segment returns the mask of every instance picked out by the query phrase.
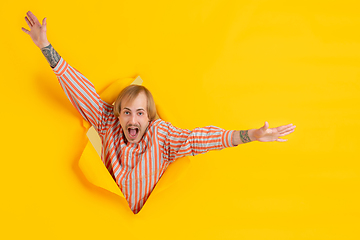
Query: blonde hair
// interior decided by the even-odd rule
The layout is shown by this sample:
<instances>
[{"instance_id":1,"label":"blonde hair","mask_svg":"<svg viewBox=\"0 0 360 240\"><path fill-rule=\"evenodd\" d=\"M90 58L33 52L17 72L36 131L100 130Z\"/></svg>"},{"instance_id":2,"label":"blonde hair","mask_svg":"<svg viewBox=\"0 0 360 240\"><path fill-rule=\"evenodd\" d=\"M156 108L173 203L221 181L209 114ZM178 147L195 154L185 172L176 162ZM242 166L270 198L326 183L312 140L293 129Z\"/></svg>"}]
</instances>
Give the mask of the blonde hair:
<instances>
[{"instance_id":1,"label":"blonde hair","mask_svg":"<svg viewBox=\"0 0 360 240\"><path fill-rule=\"evenodd\" d=\"M147 100L147 111L148 117L150 121L154 120L156 117L156 108L155 103L153 97L151 93L146 87L139 85L129 85L121 91L116 100L114 104L113 111L114 114L117 118L120 114L121 110L121 102L125 99L131 102L133 100L142 92L144 92L146 96Z\"/></svg>"}]
</instances>

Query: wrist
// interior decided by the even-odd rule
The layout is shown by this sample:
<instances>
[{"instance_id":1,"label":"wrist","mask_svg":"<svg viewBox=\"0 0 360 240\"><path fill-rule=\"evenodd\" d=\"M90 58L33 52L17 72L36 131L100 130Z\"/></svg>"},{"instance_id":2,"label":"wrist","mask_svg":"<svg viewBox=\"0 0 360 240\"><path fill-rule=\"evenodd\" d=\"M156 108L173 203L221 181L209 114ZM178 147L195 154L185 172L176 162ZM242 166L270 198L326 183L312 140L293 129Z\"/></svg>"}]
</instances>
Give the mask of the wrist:
<instances>
[{"instance_id":1,"label":"wrist","mask_svg":"<svg viewBox=\"0 0 360 240\"><path fill-rule=\"evenodd\" d=\"M256 130L257 129L249 129L251 130L246 130L234 131L232 138L232 143L235 147L236 146L240 144L249 143L249 142L258 141L254 134Z\"/></svg>"},{"instance_id":2,"label":"wrist","mask_svg":"<svg viewBox=\"0 0 360 240\"><path fill-rule=\"evenodd\" d=\"M255 131L258 129L251 129L249 130L248 131L248 135L251 141L257 141L257 138L255 136Z\"/></svg>"},{"instance_id":3,"label":"wrist","mask_svg":"<svg viewBox=\"0 0 360 240\"><path fill-rule=\"evenodd\" d=\"M37 46L41 49L50 45L50 42L46 41L46 42L40 44Z\"/></svg>"}]
</instances>

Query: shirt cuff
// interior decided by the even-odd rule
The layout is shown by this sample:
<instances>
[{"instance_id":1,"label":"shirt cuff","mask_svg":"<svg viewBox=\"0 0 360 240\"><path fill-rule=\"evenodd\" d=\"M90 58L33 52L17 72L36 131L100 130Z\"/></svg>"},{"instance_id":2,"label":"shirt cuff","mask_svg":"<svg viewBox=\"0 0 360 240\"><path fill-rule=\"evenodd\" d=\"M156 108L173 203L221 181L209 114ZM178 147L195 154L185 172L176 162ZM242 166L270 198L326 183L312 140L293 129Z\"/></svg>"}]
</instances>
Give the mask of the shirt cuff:
<instances>
[{"instance_id":1,"label":"shirt cuff","mask_svg":"<svg viewBox=\"0 0 360 240\"><path fill-rule=\"evenodd\" d=\"M56 76L60 76L64 73L68 66L67 62L61 57L59 61L56 66L52 69L53 71L56 75Z\"/></svg>"},{"instance_id":2,"label":"shirt cuff","mask_svg":"<svg viewBox=\"0 0 360 240\"><path fill-rule=\"evenodd\" d=\"M235 131L236 130L225 130L222 134L222 143L224 147L225 148L230 147L234 147L236 146L232 144L233 135Z\"/></svg>"}]
</instances>

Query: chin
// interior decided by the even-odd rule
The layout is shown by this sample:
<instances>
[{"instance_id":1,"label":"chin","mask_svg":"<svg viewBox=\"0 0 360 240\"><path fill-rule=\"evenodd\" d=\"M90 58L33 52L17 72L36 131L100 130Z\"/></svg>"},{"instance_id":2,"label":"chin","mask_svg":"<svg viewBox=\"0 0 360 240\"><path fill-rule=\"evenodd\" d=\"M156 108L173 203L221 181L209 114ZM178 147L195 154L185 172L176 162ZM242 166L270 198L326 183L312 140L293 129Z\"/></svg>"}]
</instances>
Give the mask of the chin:
<instances>
[{"instance_id":1,"label":"chin","mask_svg":"<svg viewBox=\"0 0 360 240\"><path fill-rule=\"evenodd\" d=\"M127 141L130 143L139 143L141 139L140 137L139 139L137 138L133 140L131 140L126 136L125 136Z\"/></svg>"},{"instance_id":2,"label":"chin","mask_svg":"<svg viewBox=\"0 0 360 240\"><path fill-rule=\"evenodd\" d=\"M129 141L128 139L128 142L133 143L138 143L139 141L140 140L135 140Z\"/></svg>"}]
</instances>

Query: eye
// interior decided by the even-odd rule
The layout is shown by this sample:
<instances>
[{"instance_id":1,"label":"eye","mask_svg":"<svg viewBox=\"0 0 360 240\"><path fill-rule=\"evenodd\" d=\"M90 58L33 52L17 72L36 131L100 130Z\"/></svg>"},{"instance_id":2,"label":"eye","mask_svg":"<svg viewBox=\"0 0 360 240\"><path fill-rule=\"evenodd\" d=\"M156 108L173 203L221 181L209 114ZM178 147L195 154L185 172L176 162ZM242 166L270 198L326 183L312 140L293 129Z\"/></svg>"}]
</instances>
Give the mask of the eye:
<instances>
[{"instance_id":1,"label":"eye","mask_svg":"<svg viewBox=\"0 0 360 240\"><path fill-rule=\"evenodd\" d=\"M125 115L129 115L131 113L129 111L125 111L124 113Z\"/></svg>"},{"instance_id":2,"label":"eye","mask_svg":"<svg viewBox=\"0 0 360 240\"><path fill-rule=\"evenodd\" d=\"M140 117L141 116L143 115L143 112L140 112L138 113Z\"/></svg>"}]
</instances>

